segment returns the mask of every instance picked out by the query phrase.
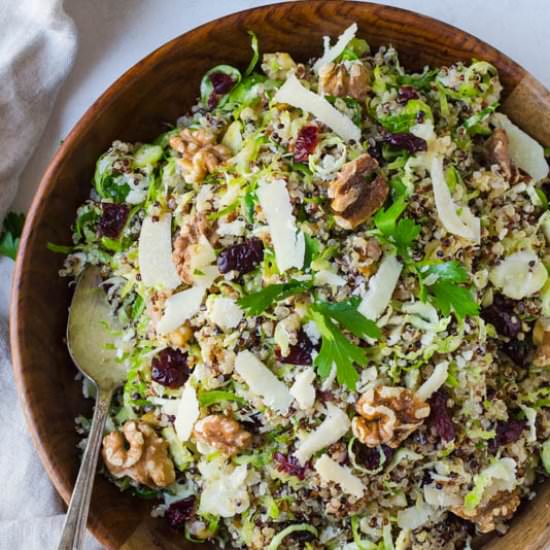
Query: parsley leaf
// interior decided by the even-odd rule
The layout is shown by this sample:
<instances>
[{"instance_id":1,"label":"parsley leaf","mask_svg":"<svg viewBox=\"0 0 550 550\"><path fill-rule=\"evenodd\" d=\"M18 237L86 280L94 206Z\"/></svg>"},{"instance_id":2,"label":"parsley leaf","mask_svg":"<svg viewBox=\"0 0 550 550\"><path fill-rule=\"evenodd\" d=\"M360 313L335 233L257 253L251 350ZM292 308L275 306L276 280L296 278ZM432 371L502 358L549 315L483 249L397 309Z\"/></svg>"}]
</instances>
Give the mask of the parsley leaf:
<instances>
[{"instance_id":1,"label":"parsley leaf","mask_svg":"<svg viewBox=\"0 0 550 550\"><path fill-rule=\"evenodd\" d=\"M434 284L429 287L434 305L445 315L449 315L451 309L455 312L456 316L461 319L467 316L478 316L480 308L469 289L455 285L449 282L442 281Z\"/></svg>"},{"instance_id":2,"label":"parsley leaf","mask_svg":"<svg viewBox=\"0 0 550 550\"><path fill-rule=\"evenodd\" d=\"M416 265L420 278L421 289L420 296L423 301L430 300L446 317L452 310L459 319L469 316L479 315L479 307L470 289L457 285L468 282L469 277L465 268L459 261L454 260L445 262L421 262Z\"/></svg>"},{"instance_id":3,"label":"parsley leaf","mask_svg":"<svg viewBox=\"0 0 550 550\"><path fill-rule=\"evenodd\" d=\"M299 281L293 279L286 283L276 284L270 285L255 293L250 294L238 300L238 305L249 315L254 316L259 315L265 311L272 303L276 302L295 294L299 294L308 291L312 286L312 281Z\"/></svg>"},{"instance_id":4,"label":"parsley leaf","mask_svg":"<svg viewBox=\"0 0 550 550\"><path fill-rule=\"evenodd\" d=\"M315 309L324 315L330 317L335 320L341 325L358 337L380 338L381 332L377 325L371 320L363 316L357 309L360 302L359 296L346 301L336 303L320 302L315 305Z\"/></svg>"},{"instance_id":5,"label":"parsley leaf","mask_svg":"<svg viewBox=\"0 0 550 550\"><path fill-rule=\"evenodd\" d=\"M397 249L397 254L405 260L410 260L409 249L413 242L418 236L421 230L421 226L417 224L411 219L401 219L398 223L392 235L393 241Z\"/></svg>"},{"instance_id":6,"label":"parsley leaf","mask_svg":"<svg viewBox=\"0 0 550 550\"><path fill-rule=\"evenodd\" d=\"M468 273L462 264L455 260L445 262L419 262L417 265L420 273L424 278L433 277L435 282L440 281L445 281L457 283L463 283L468 281Z\"/></svg>"},{"instance_id":7,"label":"parsley leaf","mask_svg":"<svg viewBox=\"0 0 550 550\"><path fill-rule=\"evenodd\" d=\"M313 304L310 308L310 314L318 329L321 334L322 341L320 350L314 361L320 377L325 378L329 376L334 364L336 368L336 377L339 383L345 385L351 390L355 389L359 376L354 364L365 366L368 360L364 349L350 341L342 332L338 325L342 326L358 337L369 336L375 338L380 336L380 331L374 323L363 316L357 311L358 299L353 299L345 302L335 303L320 302Z\"/></svg>"},{"instance_id":8,"label":"parsley leaf","mask_svg":"<svg viewBox=\"0 0 550 550\"><path fill-rule=\"evenodd\" d=\"M25 219L24 214L16 214L11 212L6 215L4 220L2 232L0 235L0 256L5 256L15 260Z\"/></svg>"}]
</instances>

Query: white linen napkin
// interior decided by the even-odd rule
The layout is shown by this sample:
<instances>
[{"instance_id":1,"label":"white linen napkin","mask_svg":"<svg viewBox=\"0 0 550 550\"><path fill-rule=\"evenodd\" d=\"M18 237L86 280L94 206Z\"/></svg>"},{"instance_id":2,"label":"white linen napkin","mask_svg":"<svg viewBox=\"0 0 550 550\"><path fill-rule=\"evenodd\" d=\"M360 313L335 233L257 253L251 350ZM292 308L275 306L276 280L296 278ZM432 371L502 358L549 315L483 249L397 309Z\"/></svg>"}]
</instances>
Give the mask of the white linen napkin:
<instances>
[{"instance_id":1,"label":"white linen napkin","mask_svg":"<svg viewBox=\"0 0 550 550\"><path fill-rule=\"evenodd\" d=\"M0 0L0 112L0 224L16 194L19 177L43 132L53 106L58 89L70 71L76 53L77 39L74 23L64 12L62 0ZM14 386L7 337L6 304L2 302L0 310L0 439L2 446L0 453L0 470L2 474L0 506L0 549L50 550L57 547L64 519L64 507L43 469L31 440ZM85 545L86 549L101 548L89 534ZM2 258L2 273L11 273L4 263L12 261ZM6 301L4 283L0 300Z\"/></svg>"}]
</instances>

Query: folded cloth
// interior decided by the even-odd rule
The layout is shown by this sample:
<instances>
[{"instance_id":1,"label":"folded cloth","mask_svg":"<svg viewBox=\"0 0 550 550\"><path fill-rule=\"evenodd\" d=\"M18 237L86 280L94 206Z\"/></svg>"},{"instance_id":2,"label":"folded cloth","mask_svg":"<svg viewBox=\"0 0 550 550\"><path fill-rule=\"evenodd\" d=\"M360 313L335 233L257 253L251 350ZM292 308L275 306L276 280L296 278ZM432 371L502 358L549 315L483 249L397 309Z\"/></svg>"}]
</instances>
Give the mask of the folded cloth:
<instances>
[{"instance_id":1,"label":"folded cloth","mask_svg":"<svg viewBox=\"0 0 550 550\"><path fill-rule=\"evenodd\" d=\"M76 51L77 40L74 22L64 13L62 0L0 0L0 97L0 192L0 224L15 195L19 177L46 126L59 87L70 71Z\"/></svg>"},{"instance_id":2,"label":"folded cloth","mask_svg":"<svg viewBox=\"0 0 550 550\"><path fill-rule=\"evenodd\" d=\"M61 0L0 0L0 129L0 223L14 198L20 175L46 126L58 89L70 70L75 56L77 42L74 24L64 12ZM2 474L2 496L0 500L0 549L48 550L57 548L64 519L64 506L50 482L34 449L15 390L8 349L6 320L0 317L0 440L2 444L0 455L0 470ZM84 545L87 550L101 548L89 534ZM3 292L0 299L6 300Z\"/></svg>"}]
</instances>

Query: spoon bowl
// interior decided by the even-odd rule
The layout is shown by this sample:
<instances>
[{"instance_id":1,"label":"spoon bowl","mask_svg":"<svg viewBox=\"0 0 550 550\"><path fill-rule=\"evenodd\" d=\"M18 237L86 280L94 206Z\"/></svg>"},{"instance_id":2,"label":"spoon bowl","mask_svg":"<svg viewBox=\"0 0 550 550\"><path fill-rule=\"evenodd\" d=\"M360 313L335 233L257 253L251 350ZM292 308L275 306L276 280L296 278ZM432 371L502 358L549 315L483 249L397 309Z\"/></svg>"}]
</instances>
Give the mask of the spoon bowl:
<instances>
[{"instance_id":1,"label":"spoon bowl","mask_svg":"<svg viewBox=\"0 0 550 550\"><path fill-rule=\"evenodd\" d=\"M101 440L107 415L114 391L123 383L126 373L123 364L117 360L116 333L119 327L107 298L106 292L101 285L102 280L99 267L87 267L79 277L70 307L67 329L67 345L73 361L82 374L92 381L96 388L96 403L87 443L64 525L58 550L77 550L81 548L87 520Z\"/></svg>"}]
</instances>

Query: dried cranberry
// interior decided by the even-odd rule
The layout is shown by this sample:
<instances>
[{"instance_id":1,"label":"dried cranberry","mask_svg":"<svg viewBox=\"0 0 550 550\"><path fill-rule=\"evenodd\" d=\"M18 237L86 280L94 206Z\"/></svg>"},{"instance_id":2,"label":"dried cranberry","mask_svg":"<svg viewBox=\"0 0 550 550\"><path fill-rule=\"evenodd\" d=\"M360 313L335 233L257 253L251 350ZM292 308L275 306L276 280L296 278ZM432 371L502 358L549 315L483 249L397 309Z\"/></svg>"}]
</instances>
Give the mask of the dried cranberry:
<instances>
[{"instance_id":1,"label":"dried cranberry","mask_svg":"<svg viewBox=\"0 0 550 550\"><path fill-rule=\"evenodd\" d=\"M495 452L502 446L516 442L521 436L527 425L525 421L512 419L507 421L498 421L496 428L496 436L489 443L489 447L491 451Z\"/></svg>"},{"instance_id":2,"label":"dried cranberry","mask_svg":"<svg viewBox=\"0 0 550 550\"><path fill-rule=\"evenodd\" d=\"M101 203L102 213L99 223L98 231L100 236L104 236L110 238L117 238L127 221L129 213L129 208L125 205L110 203Z\"/></svg>"},{"instance_id":3,"label":"dried cranberry","mask_svg":"<svg viewBox=\"0 0 550 550\"><path fill-rule=\"evenodd\" d=\"M209 75L209 79L213 86L214 92L217 94L225 94L230 91L236 81L229 75L225 73L221 72L214 72Z\"/></svg>"},{"instance_id":4,"label":"dried cranberry","mask_svg":"<svg viewBox=\"0 0 550 550\"><path fill-rule=\"evenodd\" d=\"M315 149L318 143L319 139L318 135L319 131L318 127L313 125L309 125L301 128L296 139L294 155L294 159L299 162L306 162L309 156Z\"/></svg>"},{"instance_id":5,"label":"dried cranberry","mask_svg":"<svg viewBox=\"0 0 550 550\"><path fill-rule=\"evenodd\" d=\"M447 403L448 399L448 395L446 391L440 388L437 392L435 392L429 400L430 408L430 421L432 425L441 439L446 442L453 440L456 436L456 432Z\"/></svg>"},{"instance_id":6,"label":"dried cranberry","mask_svg":"<svg viewBox=\"0 0 550 550\"><path fill-rule=\"evenodd\" d=\"M192 495L181 500L172 503L166 511L165 516L170 526L174 528L178 528L182 527L186 520L190 519L193 515L195 500L195 496Z\"/></svg>"},{"instance_id":7,"label":"dried cranberry","mask_svg":"<svg viewBox=\"0 0 550 550\"><path fill-rule=\"evenodd\" d=\"M253 238L236 245L231 246L223 250L218 257L217 262L218 269L222 274L233 270L237 271L241 274L246 274L253 270L263 259L263 244L261 240L257 238Z\"/></svg>"},{"instance_id":8,"label":"dried cranberry","mask_svg":"<svg viewBox=\"0 0 550 550\"><path fill-rule=\"evenodd\" d=\"M277 463L278 470L297 477L301 480L305 480L305 473L307 469L307 465L305 466L300 465L298 459L293 455L285 455L279 452L275 452L274 458Z\"/></svg>"},{"instance_id":9,"label":"dried cranberry","mask_svg":"<svg viewBox=\"0 0 550 550\"><path fill-rule=\"evenodd\" d=\"M423 139L411 133L388 133L383 136L383 141L394 147L407 150L411 153L414 153L427 150L427 142Z\"/></svg>"},{"instance_id":10,"label":"dried cranberry","mask_svg":"<svg viewBox=\"0 0 550 550\"><path fill-rule=\"evenodd\" d=\"M498 334L510 338L515 338L519 333L521 326L521 322L514 312L512 302L500 294L496 294L493 299L493 303L481 311L480 316L487 322L494 326Z\"/></svg>"},{"instance_id":11,"label":"dried cranberry","mask_svg":"<svg viewBox=\"0 0 550 550\"><path fill-rule=\"evenodd\" d=\"M305 332L301 329L297 335L297 343L293 345L289 346L289 352L287 356L282 356L279 348L276 348L275 354L279 362L296 365L312 365L312 351L317 348L309 338Z\"/></svg>"},{"instance_id":12,"label":"dried cranberry","mask_svg":"<svg viewBox=\"0 0 550 550\"><path fill-rule=\"evenodd\" d=\"M355 442L353 450L357 464L362 465L367 469L373 471L379 468L381 460L380 453L380 449L377 447L369 447L359 442ZM380 447L385 457L384 465L391 459L395 451L390 447L384 444Z\"/></svg>"},{"instance_id":13,"label":"dried cranberry","mask_svg":"<svg viewBox=\"0 0 550 550\"><path fill-rule=\"evenodd\" d=\"M523 341L516 338L510 339L510 342L499 342L499 349L512 360L513 363L520 367L526 367L529 363L529 358L533 347L531 342L531 338L526 337Z\"/></svg>"},{"instance_id":14,"label":"dried cranberry","mask_svg":"<svg viewBox=\"0 0 550 550\"><path fill-rule=\"evenodd\" d=\"M179 350L171 348L166 348L158 353L152 360L151 376L152 380L166 387L175 388L181 387L185 383L189 377L190 373L187 363L187 355Z\"/></svg>"},{"instance_id":15,"label":"dried cranberry","mask_svg":"<svg viewBox=\"0 0 550 550\"><path fill-rule=\"evenodd\" d=\"M399 90L397 98L397 102L400 104L406 104L409 100L416 99L419 97L416 89L410 86L402 86Z\"/></svg>"}]
</instances>

